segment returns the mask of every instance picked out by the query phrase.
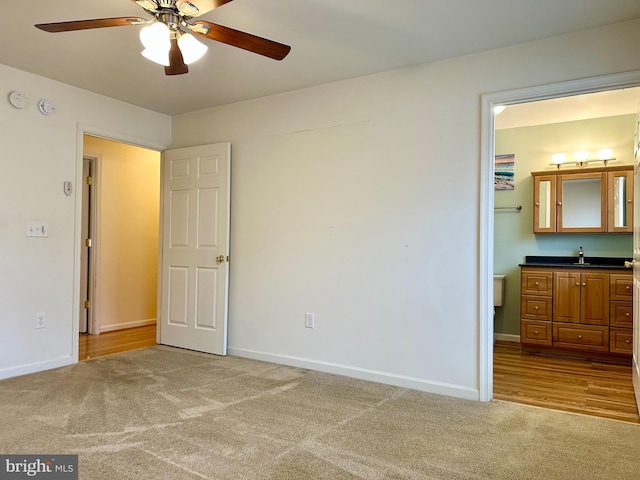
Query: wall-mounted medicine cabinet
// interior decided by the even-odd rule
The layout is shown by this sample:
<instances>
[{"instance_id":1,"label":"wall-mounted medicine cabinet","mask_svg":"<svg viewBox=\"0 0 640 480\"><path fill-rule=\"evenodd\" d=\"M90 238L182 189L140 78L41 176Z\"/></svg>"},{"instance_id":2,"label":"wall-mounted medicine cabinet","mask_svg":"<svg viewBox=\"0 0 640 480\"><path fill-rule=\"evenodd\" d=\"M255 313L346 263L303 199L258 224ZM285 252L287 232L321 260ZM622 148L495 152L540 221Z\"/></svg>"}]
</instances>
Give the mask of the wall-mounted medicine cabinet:
<instances>
[{"instance_id":1,"label":"wall-mounted medicine cabinet","mask_svg":"<svg viewBox=\"0 0 640 480\"><path fill-rule=\"evenodd\" d=\"M532 172L534 186L533 233L631 233L633 229L633 165L611 167L570 169L554 172Z\"/></svg>"}]
</instances>

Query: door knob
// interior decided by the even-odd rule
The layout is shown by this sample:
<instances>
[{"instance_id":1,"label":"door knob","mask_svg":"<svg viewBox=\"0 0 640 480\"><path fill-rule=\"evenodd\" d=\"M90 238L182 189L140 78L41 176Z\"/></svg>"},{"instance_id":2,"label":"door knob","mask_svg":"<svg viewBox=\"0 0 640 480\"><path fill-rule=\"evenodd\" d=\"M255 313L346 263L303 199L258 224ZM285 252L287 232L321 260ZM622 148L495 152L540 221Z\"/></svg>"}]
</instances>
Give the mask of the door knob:
<instances>
[{"instance_id":1,"label":"door knob","mask_svg":"<svg viewBox=\"0 0 640 480\"><path fill-rule=\"evenodd\" d=\"M225 261L225 257L224 255L220 255L216 257L217 264L218 263L224 263Z\"/></svg>"}]
</instances>

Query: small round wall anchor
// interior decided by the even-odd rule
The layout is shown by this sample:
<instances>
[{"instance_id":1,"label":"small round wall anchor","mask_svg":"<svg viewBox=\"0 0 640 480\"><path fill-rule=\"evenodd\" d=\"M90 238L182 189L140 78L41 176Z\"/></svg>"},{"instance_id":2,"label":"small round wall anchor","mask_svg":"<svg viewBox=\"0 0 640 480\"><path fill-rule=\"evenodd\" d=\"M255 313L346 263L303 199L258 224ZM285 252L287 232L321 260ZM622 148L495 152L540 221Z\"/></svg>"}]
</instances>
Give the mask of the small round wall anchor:
<instances>
[{"instance_id":1,"label":"small round wall anchor","mask_svg":"<svg viewBox=\"0 0 640 480\"><path fill-rule=\"evenodd\" d=\"M23 109L29 104L28 99L25 94L19 91L11 91L8 97L9 103L14 107L18 109Z\"/></svg>"},{"instance_id":2,"label":"small round wall anchor","mask_svg":"<svg viewBox=\"0 0 640 480\"><path fill-rule=\"evenodd\" d=\"M47 99L41 99L38 104L38 108L41 113L48 116L53 114L55 112L55 108L54 104L49 100Z\"/></svg>"}]
</instances>

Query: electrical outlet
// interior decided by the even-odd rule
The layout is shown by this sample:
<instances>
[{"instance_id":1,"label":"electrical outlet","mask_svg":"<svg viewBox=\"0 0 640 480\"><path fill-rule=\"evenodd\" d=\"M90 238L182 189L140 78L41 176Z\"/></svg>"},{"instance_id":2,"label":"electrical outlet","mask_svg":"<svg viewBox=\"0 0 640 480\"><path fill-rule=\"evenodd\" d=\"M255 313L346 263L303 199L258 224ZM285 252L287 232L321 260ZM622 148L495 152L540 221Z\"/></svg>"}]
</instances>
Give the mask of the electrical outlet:
<instances>
[{"instance_id":1,"label":"electrical outlet","mask_svg":"<svg viewBox=\"0 0 640 480\"><path fill-rule=\"evenodd\" d=\"M45 313L36 313L35 316L35 327L36 329L40 329L45 328L46 325L45 318L46 320Z\"/></svg>"},{"instance_id":2,"label":"electrical outlet","mask_svg":"<svg viewBox=\"0 0 640 480\"><path fill-rule=\"evenodd\" d=\"M305 313L305 327L308 328L314 328L315 324L314 318L314 314L312 313Z\"/></svg>"}]
</instances>

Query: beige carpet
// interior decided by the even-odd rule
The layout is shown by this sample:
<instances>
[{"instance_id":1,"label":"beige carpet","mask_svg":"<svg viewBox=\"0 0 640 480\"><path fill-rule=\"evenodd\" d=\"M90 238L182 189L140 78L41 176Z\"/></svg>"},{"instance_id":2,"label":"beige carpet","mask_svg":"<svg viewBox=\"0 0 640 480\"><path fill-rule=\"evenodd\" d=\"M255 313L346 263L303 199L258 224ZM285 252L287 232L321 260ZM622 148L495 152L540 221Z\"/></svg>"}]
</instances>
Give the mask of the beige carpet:
<instances>
[{"instance_id":1,"label":"beige carpet","mask_svg":"<svg viewBox=\"0 0 640 480\"><path fill-rule=\"evenodd\" d=\"M332 375L232 357L218 357L165 347L156 347L89 361L56 370L0 381L0 454L79 454L80 478L88 480L295 479L520 479L640 479L640 426L616 421L558 412L502 402L475 403Z\"/></svg>"}]
</instances>

